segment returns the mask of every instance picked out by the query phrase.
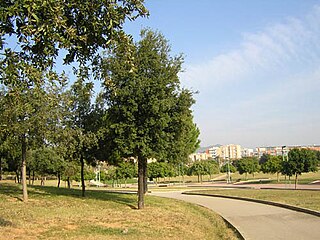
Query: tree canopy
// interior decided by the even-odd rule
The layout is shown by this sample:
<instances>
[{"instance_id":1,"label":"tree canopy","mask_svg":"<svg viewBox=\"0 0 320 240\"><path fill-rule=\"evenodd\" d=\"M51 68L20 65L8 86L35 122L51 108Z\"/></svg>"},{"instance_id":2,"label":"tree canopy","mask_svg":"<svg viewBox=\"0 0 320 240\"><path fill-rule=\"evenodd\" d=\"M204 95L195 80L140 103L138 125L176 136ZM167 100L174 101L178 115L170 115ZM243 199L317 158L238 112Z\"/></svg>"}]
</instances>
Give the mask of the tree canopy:
<instances>
[{"instance_id":1,"label":"tree canopy","mask_svg":"<svg viewBox=\"0 0 320 240\"><path fill-rule=\"evenodd\" d=\"M165 160L172 159L175 151L186 155L192 152L197 144L197 137L199 133L192 121L192 114L190 108L194 101L189 90L181 89L178 74L181 70L181 66L183 61L182 56L171 57L168 42L162 34L144 29L141 33L141 40L135 43L130 38L119 44L115 45L103 62L103 74L106 100L109 107L107 116L111 131L112 141L116 147L113 152L122 157L134 157L138 159L139 182L139 192L144 192L146 179L147 159L152 158ZM143 207L143 196L139 194L139 208ZM195 135L189 140L190 135Z\"/></svg>"}]
</instances>

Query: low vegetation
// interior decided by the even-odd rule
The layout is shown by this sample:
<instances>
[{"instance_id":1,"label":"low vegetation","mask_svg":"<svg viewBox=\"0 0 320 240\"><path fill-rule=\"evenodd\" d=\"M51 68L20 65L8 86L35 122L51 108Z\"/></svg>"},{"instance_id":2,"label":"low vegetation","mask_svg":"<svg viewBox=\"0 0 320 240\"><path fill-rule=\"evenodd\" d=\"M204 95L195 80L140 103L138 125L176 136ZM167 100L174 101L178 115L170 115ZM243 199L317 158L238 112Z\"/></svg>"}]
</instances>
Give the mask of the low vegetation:
<instances>
[{"instance_id":1,"label":"low vegetation","mask_svg":"<svg viewBox=\"0 0 320 240\"><path fill-rule=\"evenodd\" d=\"M232 196L249 198L270 201L287 204L310 209L320 211L320 191L304 190L278 190L260 189L262 190L256 189L217 189L213 190L207 190L193 191L199 193L212 194L212 195L216 194L228 196Z\"/></svg>"},{"instance_id":2,"label":"low vegetation","mask_svg":"<svg viewBox=\"0 0 320 240\"><path fill-rule=\"evenodd\" d=\"M150 196L146 196L147 207L142 211L137 211L135 206L137 196L132 194L119 194L102 191L88 190L85 198L81 197L81 189L70 189L45 186L29 186L29 200L26 204L20 200L21 194L21 189L20 185L5 183L0 183L0 203L1 207L0 224L1 233L0 239L87 239L168 239L238 239L236 233L226 224L222 218L211 211L201 207L175 200L166 199Z\"/></svg>"}]
</instances>

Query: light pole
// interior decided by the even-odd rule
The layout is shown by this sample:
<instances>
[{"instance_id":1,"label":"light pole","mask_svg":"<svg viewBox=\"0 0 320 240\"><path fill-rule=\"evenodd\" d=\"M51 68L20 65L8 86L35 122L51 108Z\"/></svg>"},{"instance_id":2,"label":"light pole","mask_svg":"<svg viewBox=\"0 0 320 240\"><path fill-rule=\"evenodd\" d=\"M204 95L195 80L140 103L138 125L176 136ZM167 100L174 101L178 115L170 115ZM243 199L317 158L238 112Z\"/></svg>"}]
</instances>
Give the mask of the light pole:
<instances>
[{"instance_id":1,"label":"light pole","mask_svg":"<svg viewBox=\"0 0 320 240\"><path fill-rule=\"evenodd\" d=\"M228 174L227 179L227 183L231 183L230 174L230 160L228 156L227 158L226 156L227 160L228 173L227 176Z\"/></svg>"},{"instance_id":2,"label":"light pole","mask_svg":"<svg viewBox=\"0 0 320 240\"><path fill-rule=\"evenodd\" d=\"M284 158L284 150L286 147L287 146L282 146L281 150L282 148L282 157L283 163L285 161ZM286 180L287 175L285 173L285 188L287 188L287 178Z\"/></svg>"}]
</instances>

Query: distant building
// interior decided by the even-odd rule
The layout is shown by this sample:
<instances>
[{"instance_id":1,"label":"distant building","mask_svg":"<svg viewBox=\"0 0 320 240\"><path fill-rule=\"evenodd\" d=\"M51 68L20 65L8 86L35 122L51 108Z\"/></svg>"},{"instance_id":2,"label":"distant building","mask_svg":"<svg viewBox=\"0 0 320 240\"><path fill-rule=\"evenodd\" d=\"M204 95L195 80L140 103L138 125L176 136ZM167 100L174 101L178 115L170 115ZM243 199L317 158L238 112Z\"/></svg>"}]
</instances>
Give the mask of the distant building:
<instances>
[{"instance_id":1,"label":"distant building","mask_svg":"<svg viewBox=\"0 0 320 240\"><path fill-rule=\"evenodd\" d=\"M219 159L217 158L224 159L228 159L226 158L233 159L240 159L242 156L241 148L242 149L240 145L233 144L230 144L226 145L216 145L198 149L199 150L195 153L191 154L189 157L191 161L207 160L212 159Z\"/></svg>"},{"instance_id":2,"label":"distant building","mask_svg":"<svg viewBox=\"0 0 320 240\"><path fill-rule=\"evenodd\" d=\"M244 157L250 157L254 156L254 149L244 148L242 148L241 152L241 156Z\"/></svg>"},{"instance_id":3,"label":"distant building","mask_svg":"<svg viewBox=\"0 0 320 240\"><path fill-rule=\"evenodd\" d=\"M212 146L214 147L210 147L208 150L208 153L212 159L216 159L216 158L220 157L221 153L221 147Z\"/></svg>"},{"instance_id":4,"label":"distant building","mask_svg":"<svg viewBox=\"0 0 320 240\"><path fill-rule=\"evenodd\" d=\"M220 147L220 149L221 153L220 158L227 159L227 158L232 159L240 159L242 156L241 151L241 147L240 145L232 144L228 144L230 145L225 145Z\"/></svg>"},{"instance_id":5,"label":"distant building","mask_svg":"<svg viewBox=\"0 0 320 240\"><path fill-rule=\"evenodd\" d=\"M205 153L194 153L190 155L189 154L189 159L192 161L196 161L207 160L211 157L210 156L208 153L204 152Z\"/></svg>"},{"instance_id":6,"label":"distant building","mask_svg":"<svg viewBox=\"0 0 320 240\"><path fill-rule=\"evenodd\" d=\"M297 149L295 148L302 149L308 149L318 151L320 151L320 145L294 145L292 146L280 146L262 147L257 147L255 152L254 155L260 158L263 154L266 154L276 156L282 156L282 154L286 155L291 149Z\"/></svg>"}]
</instances>

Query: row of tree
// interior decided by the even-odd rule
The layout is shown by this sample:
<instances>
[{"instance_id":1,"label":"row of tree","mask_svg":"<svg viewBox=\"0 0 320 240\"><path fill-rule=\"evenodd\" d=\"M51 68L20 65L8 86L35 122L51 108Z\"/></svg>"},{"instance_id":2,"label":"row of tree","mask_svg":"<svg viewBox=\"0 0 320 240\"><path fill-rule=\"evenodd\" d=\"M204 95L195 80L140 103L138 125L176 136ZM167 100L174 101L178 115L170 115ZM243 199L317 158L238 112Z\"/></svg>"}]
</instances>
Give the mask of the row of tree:
<instances>
[{"instance_id":1,"label":"row of tree","mask_svg":"<svg viewBox=\"0 0 320 240\"><path fill-rule=\"evenodd\" d=\"M247 174L254 174L260 171L266 173L277 174L277 179L279 182L279 174L281 174L290 177L295 176L295 189L297 184L298 176L304 173L317 171L320 160L319 156L320 156L319 152L307 149L293 149L289 151L288 156L279 156L263 155L260 159L253 157L246 157L239 160L233 162L232 170L234 171L236 169L241 174L245 174L247 180Z\"/></svg>"},{"instance_id":2,"label":"row of tree","mask_svg":"<svg viewBox=\"0 0 320 240\"><path fill-rule=\"evenodd\" d=\"M122 30L125 21L149 15L142 0L132 0L115 1L111 0L83 1L58 1L54 0L40 1L1 1L0 9L0 171L3 159L13 162L21 169L21 178L24 202L28 200L26 171L32 172L34 168L50 168L46 161L51 161L51 150L57 154L54 158L59 164L50 170L59 174L64 168L72 174L75 166L80 166L82 195L85 196L85 165L95 165L97 161L105 161L110 164L121 165L125 159L134 158L138 160L138 208L144 208L144 195L147 190L147 159L154 158L160 161L174 163L186 161L188 155L197 148L199 131L193 122L191 107L194 103L193 92L181 88L178 75L182 68L183 59L181 55L172 57L169 44L162 34L148 30L141 31L141 39L136 42ZM61 58L65 65L70 65L74 71L68 75L57 66L62 65ZM94 93L94 81L100 82L102 87L101 93ZM32 152L36 164L27 161L29 151Z\"/></svg>"}]
</instances>

